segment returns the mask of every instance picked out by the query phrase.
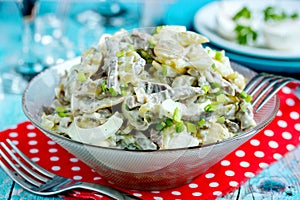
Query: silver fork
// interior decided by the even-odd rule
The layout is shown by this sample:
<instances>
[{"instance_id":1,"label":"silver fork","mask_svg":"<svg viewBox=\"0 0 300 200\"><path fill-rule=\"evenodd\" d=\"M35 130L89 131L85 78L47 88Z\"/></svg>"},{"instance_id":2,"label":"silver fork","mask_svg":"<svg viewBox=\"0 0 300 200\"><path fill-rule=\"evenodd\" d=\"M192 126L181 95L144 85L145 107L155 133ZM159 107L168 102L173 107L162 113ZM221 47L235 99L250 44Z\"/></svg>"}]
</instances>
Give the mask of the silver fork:
<instances>
[{"instance_id":1,"label":"silver fork","mask_svg":"<svg viewBox=\"0 0 300 200\"><path fill-rule=\"evenodd\" d=\"M95 191L107 196L113 199L124 200L135 200L140 199L132 195L119 190L114 189L110 187L98 184L89 183L85 182L78 182L71 179L62 177L52 173L44 169L32 161L23 153L17 148L11 140L6 139L7 145L3 142L0 143L1 147L0 152L1 157L0 164L3 170L17 183L25 189L33 193L46 196L59 194L69 190L78 189L85 189Z\"/></svg>"},{"instance_id":2,"label":"silver fork","mask_svg":"<svg viewBox=\"0 0 300 200\"><path fill-rule=\"evenodd\" d=\"M257 109L256 107L255 112L258 112L275 94L285 85L290 82L298 82L300 81L294 78L281 76L272 74L264 73L259 73L249 81L244 90L247 94L251 95L254 99L252 103L253 107L257 105L258 104Z\"/></svg>"}]
</instances>

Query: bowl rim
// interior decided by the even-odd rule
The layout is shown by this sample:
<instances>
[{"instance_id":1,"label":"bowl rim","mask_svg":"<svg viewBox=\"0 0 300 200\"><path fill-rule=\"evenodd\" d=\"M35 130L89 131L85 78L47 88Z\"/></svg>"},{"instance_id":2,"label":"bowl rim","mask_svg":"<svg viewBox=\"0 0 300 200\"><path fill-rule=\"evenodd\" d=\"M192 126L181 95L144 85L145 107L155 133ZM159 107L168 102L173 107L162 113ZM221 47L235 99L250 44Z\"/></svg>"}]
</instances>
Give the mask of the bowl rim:
<instances>
[{"instance_id":1,"label":"bowl rim","mask_svg":"<svg viewBox=\"0 0 300 200\"><path fill-rule=\"evenodd\" d=\"M278 94L274 95L270 100L275 99L275 107L272 113L271 112L271 117L265 120L258 125L246 131L240 132L241 133L237 136L225 139L221 141L196 146L177 148L169 149L147 150L134 150L122 149L111 147L106 147L82 142L71 139L56 133L53 131L47 129L40 125L40 122L34 119L29 112L26 107L26 102L25 104L27 93L28 91L35 81L45 74L49 71L58 69L60 65L64 65L67 62L76 62L81 57L74 58L48 68L43 71L35 76L28 84L25 89L22 96L22 108L25 115L33 124L45 134L45 132L50 135L68 142L71 142L80 145L85 145L94 148L117 151L137 153L142 152L158 152L156 153L165 152L170 152L188 150L194 150L213 146L217 145L221 145L228 142L233 142L242 139L251 135L255 135L268 125L275 117L279 109L280 104L280 100ZM257 74L255 71L235 62L231 61L231 65L235 65L244 68L242 69L251 72L249 73Z\"/></svg>"}]
</instances>

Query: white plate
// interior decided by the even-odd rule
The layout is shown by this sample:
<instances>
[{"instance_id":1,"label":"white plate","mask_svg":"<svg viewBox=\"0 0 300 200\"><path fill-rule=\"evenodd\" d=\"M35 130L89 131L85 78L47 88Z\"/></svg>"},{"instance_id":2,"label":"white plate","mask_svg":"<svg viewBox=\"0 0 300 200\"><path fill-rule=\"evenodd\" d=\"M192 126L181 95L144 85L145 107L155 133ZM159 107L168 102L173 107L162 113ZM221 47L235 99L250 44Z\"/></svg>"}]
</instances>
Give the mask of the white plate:
<instances>
[{"instance_id":1,"label":"white plate","mask_svg":"<svg viewBox=\"0 0 300 200\"><path fill-rule=\"evenodd\" d=\"M210 42L215 45L225 50L229 50L236 53L248 55L257 57L273 59L300 59L300 51L290 51L292 52L275 50L264 48L255 47L239 45L239 44L233 41L227 40L221 37L216 31L216 22L215 17L219 9L220 3L231 3L235 5L240 4L241 6L246 5L255 9L263 9L272 2L274 3L275 1L264 0L251 1L245 0L235 0L233 1L215 1L204 6L197 11L194 17L194 28L199 32L209 38ZM286 10L292 10L300 13L300 1L290 0L285 0L284 2L278 1L275 2L280 2L280 7Z\"/></svg>"}]
</instances>

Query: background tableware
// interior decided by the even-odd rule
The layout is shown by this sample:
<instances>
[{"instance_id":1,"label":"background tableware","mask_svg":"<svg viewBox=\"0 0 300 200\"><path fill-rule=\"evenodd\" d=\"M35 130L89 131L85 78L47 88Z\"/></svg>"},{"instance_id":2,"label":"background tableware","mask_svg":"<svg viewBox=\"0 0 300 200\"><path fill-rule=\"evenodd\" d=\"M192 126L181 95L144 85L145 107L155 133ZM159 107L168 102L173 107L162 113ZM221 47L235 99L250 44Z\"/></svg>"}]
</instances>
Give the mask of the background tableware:
<instances>
[{"instance_id":1,"label":"background tableware","mask_svg":"<svg viewBox=\"0 0 300 200\"><path fill-rule=\"evenodd\" d=\"M217 27L216 16L222 3L237 6L236 4L241 6L246 5L254 9L259 10L263 10L266 6L275 4L267 0L254 2L249 2L244 0L242 1L214 1L205 5L197 11L194 17L194 28L199 32L205 35L209 38L211 43L223 49L228 50L232 52L241 54L249 56L254 56L260 58L273 59L284 60L284 59L288 60L295 59L300 60L300 51L281 51L267 48L242 45L239 45L237 42L228 40L224 38L218 34L216 29ZM278 2L276 5L281 7L285 10L297 9L295 10L300 14L300 2L291 0L283 3Z\"/></svg>"},{"instance_id":2,"label":"background tableware","mask_svg":"<svg viewBox=\"0 0 300 200\"><path fill-rule=\"evenodd\" d=\"M9 16L8 10L18 9L20 11L18 13L20 17L18 20L18 26L22 29L21 36L21 44L19 47L19 54L17 54L18 58L15 63L11 66L6 66L5 72L1 74L3 88L4 92L13 93L22 93L27 84L27 81L44 69L44 67L37 58L35 54L35 48L34 39L35 25L34 21L36 14L37 0L22 0L16 1L5 2L1 9L3 9L3 13L1 17L6 20ZM4 33L11 34L5 31ZM6 14L6 16L3 15Z\"/></svg>"}]
</instances>

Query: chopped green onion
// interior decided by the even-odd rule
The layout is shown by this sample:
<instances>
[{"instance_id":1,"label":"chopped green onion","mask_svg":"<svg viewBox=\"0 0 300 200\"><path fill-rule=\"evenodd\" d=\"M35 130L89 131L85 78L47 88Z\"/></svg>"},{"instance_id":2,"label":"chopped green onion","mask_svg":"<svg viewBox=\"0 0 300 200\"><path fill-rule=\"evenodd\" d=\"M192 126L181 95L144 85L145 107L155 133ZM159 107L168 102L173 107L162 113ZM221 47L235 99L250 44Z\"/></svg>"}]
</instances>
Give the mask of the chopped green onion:
<instances>
[{"instance_id":1,"label":"chopped green onion","mask_svg":"<svg viewBox=\"0 0 300 200\"><path fill-rule=\"evenodd\" d=\"M212 82L211 85L211 86L213 89L217 88L221 88L220 84L216 82Z\"/></svg>"},{"instance_id":2,"label":"chopped green onion","mask_svg":"<svg viewBox=\"0 0 300 200\"><path fill-rule=\"evenodd\" d=\"M66 109L60 106L57 106L56 109L56 111L59 117L66 117L69 115L66 113Z\"/></svg>"},{"instance_id":3,"label":"chopped green onion","mask_svg":"<svg viewBox=\"0 0 300 200\"><path fill-rule=\"evenodd\" d=\"M221 116L217 118L217 122L223 124L225 121L225 117L223 116Z\"/></svg>"},{"instance_id":4,"label":"chopped green onion","mask_svg":"<svg viewBox=\"0 0 300 200\"><path fill-rule=\"evenodd\" d=\"M252 96L247 94L245 91L242 91L240 94L241 98L244 99L245 99L245 101L249 103L250 102L252 101Z\"/></svg>"},{"instance_id":5,"label":"chopped green onion","mask_svg":"<svg viewBox=\"0 0 300 200\"><path fill-rule=\"evenodd\" d=\"M134 47L132 45L128 45L128 49L132 50L130 51L135 51Z\"/></svg>"},{"instance_id":6,"label":"chopped green onion","mask_svg":"<svg viewBox=\"0 0 300 200\"><path fill-rule=\"evenodd\" d=\"M182 122L178 123L176 125L176 132L179 133L183 131L184 129L184 123Z\"/></svg>"},{"instance_id":7,"label":"chopped green onion","mask_svg":"<svg viewBox=\"0 0 300 200\"><path fill-rule=\"evenodd\" d=\"M168 71L167 67L168 66L163 64L162 67L162 75L165 76L166 76Z\"/></svg>"},{"instance_id":8,"label":"chopped green onion","mask_svg":"<svg viewBox=\"0 0 300 200\"><path fill-rule=\"evenodd\" d=\"M200 127L204 125L205 123L205 119L200 119L198 123L198 124Z\"/></svg>"},{"instance_id":9,"label":"chopped green onion","mask_svg":"<svg viewBox=\"0 0 300 200\"><path fill-rule=\"evenodd\" d=\"M205 94L207 94L210 88L211 87L207 84L203 85L201 88L204 92Z\"/></svg>"},{"instance_id":10,"label":"chopped green onion","mask_svg":"<svg viewBox=\"0 0 300 200\"><path fill-rule=\"evenodd\" d=\"M125 51L123 50L118 52L117 51L116 55L118 58L121 57L125 55Z\"/></svg>"},{"instance_id":11,"label":"chopped green onion","mask_svg":"<svg viewBox=\"0 0 300 200\"><path fill-rule=\"evenodd\" d=\"M87 79L84 73L82 72L78 72L77 77L77 79L81 82L85 82Z\"/></svg>"},{"instance_id":12,"label":"chopped green onion","mask_svg":"<svg viewBox=\"0 0 300 200\"><path fill-rule=\"evenodd\" d=\"M217 68L214 62L211 67L213 71L217 71Z\"/></svg>"},{"instance_id":13,"label":"chopped green onion","mask_svg":"<svg viewBox=\"0 0 300 200\"><path fill-rule=\"evenodd\" d=\"M150 54L146 51L142 49L138 49L137 52L141 57L145 59L147 63L152 63L153 59L154 60Z\"/></svg>"},{"instance_id":14,"label":"chopped green onion","mask_svg":"<svg viewBox=\"0 0 300 200\"><path fill-rule=\"evenodd\" d=\"M204 107L204 111L207 112L212 112L216 110L218 106L219 105L215 104L211 103L213 104L209 104Z\"/></svg>"},{"instance_id":15,"label":"chopped green onion","mask_svg":"<svg viewBox=\"0 0 300 200\"><path fill-rule=\"evenodd\" d=\"M166 126L167 125L163 122L160 123L155 125L157 126L155 127L157 131L159 131L163 130Z\"/></svg>"},{"instance_id":16,"label":"chopped green onion","mask_svg":"<svg viewBox=\"0 0 300 200\"><path fill-rule=\"evenodd\" d=\"M197 128L195 124L188 122L186 123L187 129L187 131L193 133L197 133Z\"/></svg>"},{"instance_id":17,"label":"chopped green onion","mask_svg":"<svg viewBox=\"0 0 300 200\"><path fill-rule=\"evenodd\" d=\"M61 107L62 106L57 106L56 108L56 112L66 112L65 108Z\"/></svg>"},{"instance_id":18,"label":"chopped green onion","mask_svg":"<svg viewBox=\"0 0 300 200\"><path fill-rule=\"evenodd\" d=\"M155 34L159 33L159 31L164 27L162 26L157 26L153 32L153 34Z\"/></svg>"},{"instance_id":19,"label":"chopped green onion","mask_svg":"<svg viewBox=\"0 0 300 200\"><path fill-rule=\"evenodd\" d=\"M173 120L169 118L168 119L167 117L165 122L167 127L169 127L173 125Z\"/></svg>"},{"instance_id":20,"label":"chopped green onion","mask_svg":"<svg viewBox=\"0 0 300 200\"><path fill-rule=\"evenodd\" d=\"M112 96L117 96L118 94L118 92L113 89L115 88L109 88L109 92L111 95Z\"/></svg>"},{"instance_id":21,"label":"chopped green onion","mask_svg":"<svg viewBox=\"0 0 300 200\"><path fill-rule=\"evenodd\" d=\"M219 61L222 61L223 55L224 54L220 51L216 51L215 56L214 58Z\"/></svg>"},{"instance_id":22,"label":"chopped green onion","mask_svg":"<svg viewBox=\"0 0 300 200\"><path fill-rule=\"evenodd\" d=\"M181 122L181 114L178 107L176 107L173 114L173 120L176 122Z\"/></svg>"},{"instance_id":23,"label":"chopped green onion","mask_svg":"<svg viewBox=\"0 0 300 200\"><path fill-rule=\"evenodd\" d=\"M107 90L106 81L104 81L106 80L102 81L101 86L102 91L105 92Z\"/></svg>"}]
</instances>

